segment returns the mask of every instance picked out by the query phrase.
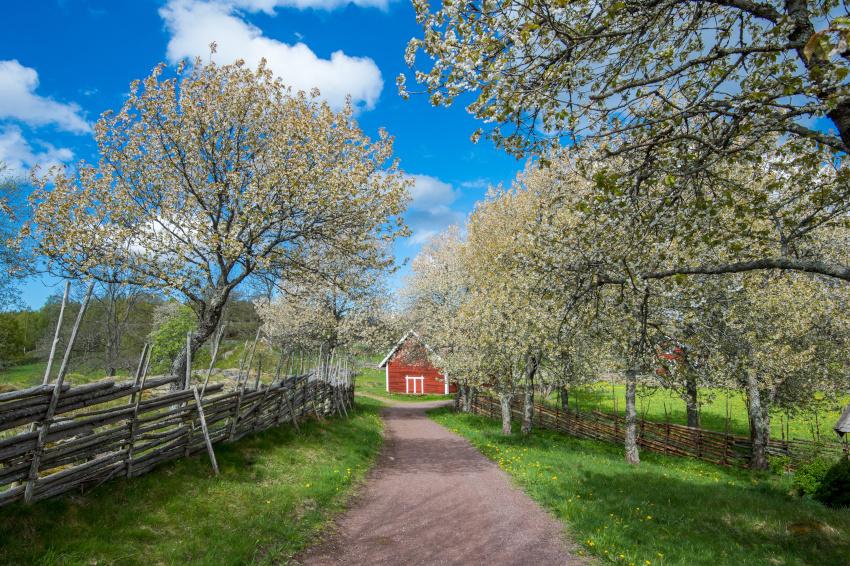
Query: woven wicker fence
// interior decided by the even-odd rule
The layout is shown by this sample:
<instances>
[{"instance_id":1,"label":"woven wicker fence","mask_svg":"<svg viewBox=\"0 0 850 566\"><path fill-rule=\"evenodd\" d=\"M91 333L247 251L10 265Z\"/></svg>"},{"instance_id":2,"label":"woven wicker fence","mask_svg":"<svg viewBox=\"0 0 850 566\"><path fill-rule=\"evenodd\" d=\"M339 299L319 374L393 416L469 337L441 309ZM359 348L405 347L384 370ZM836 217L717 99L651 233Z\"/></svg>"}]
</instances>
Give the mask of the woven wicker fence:
<instances>
[{"instance_id":1,"label":"woven wicker fence","mask_svg":"<svg viewBox=\"0 0 850 566\"><path fill-rule=\"evenodd\" d=\"M176 378L144 378L123 382L105 381L77 386L51 384L0 394L0 506L19 500L36 501L88 486L96 485L115 477L133 477L146 473L161 463L204 451L208 452L213 468L217 472L213 445L224 440L233 441L248 433L288 423L298 428L298 420L314 417L320 419L333 414L346 415L353 404L354 381L349 371L323 369L316 373L279 378L270 384L239 382L228 391L221 382L204 387L184 385L179 391L170 389Z\"/></svg>"},{"instance_id":2,"label":"woven wicker fence","mask_svg":"<svg viewBox=\"0 0 850 566\"><path fill-rule=\"evenodd\" d=\"M638 443L644 449L667 454L692 457L722 465L748 466L751 455L752 444L749 437L667 423L638 419ZM599 412L562 411L535 402L534 411L534 421L536 426L565 433L573 436L620 444L624 443L624 418L617 415ZM817 443L805 440L771 440L766 451L773 456L788 456L791 466L816 454L837 458L841 453L848 454L848 443ZM477 395L472 404L472 412L494 418L500 418L501 412L499 401L488 395ZM515 398L512 404L512 416L517 419L522 419L522 401Z\"/></svg>"}]
</instances>

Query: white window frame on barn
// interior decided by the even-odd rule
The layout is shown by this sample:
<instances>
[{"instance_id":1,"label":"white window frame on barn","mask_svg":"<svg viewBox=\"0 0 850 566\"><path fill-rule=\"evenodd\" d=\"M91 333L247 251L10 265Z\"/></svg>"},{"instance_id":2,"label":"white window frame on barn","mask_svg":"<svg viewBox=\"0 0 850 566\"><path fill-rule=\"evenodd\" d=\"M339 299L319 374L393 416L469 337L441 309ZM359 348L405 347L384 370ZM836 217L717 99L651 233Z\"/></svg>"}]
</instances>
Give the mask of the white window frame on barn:
<instances>
[{"instance_id":1,"label":"white window frame on barn","mask_svg":"<svg viewBox=\"0 0 850 566\"><path fill-rule=\"evenodd\" d=\"M424 394L424 375L420 376L412 376L406 375L405 378L406 389L405 393L410 395L410 385L411 379L413 382L413 394L416 394L416 381L419 381L420 385L420 390L419 394Z\"/></svg>"}]
</instances>

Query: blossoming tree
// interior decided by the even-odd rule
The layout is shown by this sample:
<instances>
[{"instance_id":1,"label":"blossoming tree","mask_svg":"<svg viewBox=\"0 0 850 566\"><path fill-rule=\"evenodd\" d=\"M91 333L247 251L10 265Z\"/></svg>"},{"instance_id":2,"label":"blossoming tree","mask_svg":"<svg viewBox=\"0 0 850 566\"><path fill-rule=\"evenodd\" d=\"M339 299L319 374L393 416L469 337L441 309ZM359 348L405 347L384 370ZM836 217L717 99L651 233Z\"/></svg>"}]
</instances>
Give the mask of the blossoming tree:
<instances>
[{"instance_id":1,"label":"blossoming tree","mask_svg":"<svg viewBox=\"0 0 850 566\"><path fill-rule=\"evenodd\" d=\"M253 70L240 61L230 65L204 64L197 59L192 66L179 65L175 76L167 77L165 65L157 66L148 78L133 83L127 100L117 113L106 112L94 127L101 158L96 164L80 163L72 172L60 171L34 195L35 210L31 230L52 268L73 276L107 279L109 273L120 273L124 280L185 298L198 316L198 330L171 367L175 376L184 373L188 348L195 351L214 333L229 295L246 280L264 273L293 278L331 263L331 259L365 267L379 267L391 262L372 242L389 242L405 230L399 215L405 207L407 184L392 157L392 140L382 131L378 140L370 140L356 125L350 104L336 113L314 93L292 92L262 63Z\"/></svg>"}]
</instances>

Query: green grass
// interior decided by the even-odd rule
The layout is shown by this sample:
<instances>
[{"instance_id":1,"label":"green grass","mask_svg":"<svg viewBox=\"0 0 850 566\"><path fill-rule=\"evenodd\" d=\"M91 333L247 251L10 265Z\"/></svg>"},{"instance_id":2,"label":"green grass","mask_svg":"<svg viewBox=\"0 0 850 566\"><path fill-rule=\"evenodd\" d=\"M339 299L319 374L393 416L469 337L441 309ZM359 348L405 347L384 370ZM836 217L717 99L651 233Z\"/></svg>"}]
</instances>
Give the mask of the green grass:
<instances>
[{"instance_id":1,"label":"green grass","mask_svg":"<svg viewBox=\"0 0 850 566\"><path fill-rule=\"evenodd\" d=\"M46 361L37 361L24 364L13 366L0 370L0 391L25 388L41 384L46 366ZM80 384L92 382L105 378L105 372L100 368L95 369L87 369L69 372L65 381L74 384ZM127 371L119 372L118 379L127 378ZM53 377L55 377L59 362L57 359L53 368Z\"/></svg>"},{"instance_id":2,"label":"green grass","mask_svg":"<svg viewBox=\"0 0 850 566\"><path fill-rule=\"evenodd\" d=\"M46 366L46 361L35 361L27 363L0 369L0 392L7 390L19 389L41 384ZM215 365L219 369L233 369L239 367L240 360L244 352L244 341L232 341L222 342L220 354ZM279 354L273 351L263 344L258 344L252 372L252 377L261 356L263 360L263 382L267 383L272 381ZM104 369L99 367L88 369L80 369L69 372L66 381L76 385L106 379ZM200 370L205 371L209 363L209 355L206 351L204 356L199 356L202 360L195 360L193 367L196 372ZM129 379L129 374L126 370L118 371L117 379ZM165 372L167 368L151 368L151 373ZM53 374L54 379L58 368L58 358L54 363ZM219 376L214 376L213 381L219 380ZM208 343L207 348L211 347Z\"/></svg>"},{"instance_id":3,"label":"green grass","mask_svg":"<svg viewBox=\"0 0 850 566\"><path fill-rule=\"evenodd\" d=\"M312 421L303 423L299 435L288 425L246 437L234 444L216 444L216 452L221 471L219 478L212 477L205 454L167 464L144 476L130 480L115 480L84 494L41 502L29 507L19 504L0 509L0 564L275 564L284 562L315 539L334 514L342 510L352 491L374 461L382 441L378 402L358 398L356 411L350 419L330 419L323 423Z\"/></svg>"},{"instance_id":4,"label":"green grass","mask_svg":"<svg viewBox=\"0 0 850 566\"><path fill-rule=\"evenodd\" d=\"M434 420L470 440L485 455L499 464L527 493L562 522L583 553L597 556L602 563L652 565L846 565L850 560L850 510L830 510L813 501L788 495L791 477L752 473L745 470L723 468L695 460L643 452L640 467L631 467L624 462L621 447L537 429L528 439L500 436L500 423L483 417L440 409L429 412Z\"/></svg>"},{"instance_id":5,"label":"green grass","mask_svg":"<svg viewBox=\"0 0 850 566\"><path fill-rule=\"evenodd\" d=\"M716 388L706 388L700 391L701 409L701 426L709 430L726 431L727 392L730 417L729 427L732 434L749 435L749 430L746 403L743 393ZM612 413L614 409L614 400L616 396L618 413L625 415L625 386L620 384L612 385L604 381L570 389L570 408L574 409L577 403L579 410L586 411L596 410ZM671 423L687 424L687 415L684 401L674 392L659 388L645 388L639 396L637 404L639 416L655 421L665 422L665 407ZM819 426L821 439L834 440L835 436L831 430L850 398L843 398L819 411L816 420L815 413L801 413L791 416L788 422L791 438L814 440ZM772 437L781 438L784 415L780 413L773 413L771 419ZM550 402L556 403L554 393Z\"/></svg>"},{"instance_id":6,"label":"green grass","mask_svg":"<svg viewBox=\"0 0 850 566\"><path fill-rule=\"evenodd\" d=\"M394 401L415 402L419 402L451 399L452 395L427 394L417 395L390 393L386 392L386 382L385 371L381 369L363 368L358 373L356 380L356 390L371 395Z\"/></svg>"}]
</instances>

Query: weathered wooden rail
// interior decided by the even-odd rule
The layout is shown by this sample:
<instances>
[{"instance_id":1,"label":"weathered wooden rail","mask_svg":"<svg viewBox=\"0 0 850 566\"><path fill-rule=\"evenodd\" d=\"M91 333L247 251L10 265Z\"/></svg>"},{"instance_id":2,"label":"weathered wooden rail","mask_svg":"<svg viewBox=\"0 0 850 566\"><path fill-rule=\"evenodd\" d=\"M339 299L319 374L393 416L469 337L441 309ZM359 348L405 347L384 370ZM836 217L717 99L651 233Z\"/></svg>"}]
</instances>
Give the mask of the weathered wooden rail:
<instances>
[{"instance_id":1,"label":"weathered wooden rail","mask_svg":"<svg viewBox=\"0 0 850 566\"><path fill-rule=\"evenodd\" d=\"M748 466L751 455L752 445L749 437L667 423L638 419L638 442L642 448L661 453L691 457L722 465ZM620 444L624 443L625 423L622 416L596 411L564 411L535 402L534 409L534 421L536 426L565 433L573 436ZM806 440L772 440L766 449L769 454L775 456L788 456L791 465L809 458L813 453L837 458L841 453L848 454L847 442L818 443ZM472 404L472 412L494 418L500 418L501 412L499 401L487 395L477 395ZM513 418L522 419L522 400L515 398L511 408Z\"/></svg>"},{"instance_id":2,"label":"weathered wooden rail","mask_svg":"<svg viewBox=\"0 0 850 566\"><path fill-rule=\"evenodd\" d=\"M36 501L85 487L97 485L115 477L132 477L142 475L162 463L207 450L216 471L213 447L216 442L237 440L246 434L287 423L297 427L299 420L347 414L353 404L353 376L348 370L322 368L317 372L277 379L266 385L259 382L249 386L247 377L228 390L223 383L204 384L203 394L200 386L181 383L181 390L171 390L176 378L144 378L122 382L106 381L77 386L64 383L46 385L0 394L0 506L20 500Z\"/></svg>"}]
</instances>

